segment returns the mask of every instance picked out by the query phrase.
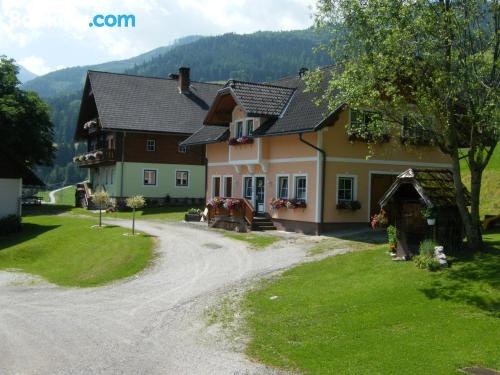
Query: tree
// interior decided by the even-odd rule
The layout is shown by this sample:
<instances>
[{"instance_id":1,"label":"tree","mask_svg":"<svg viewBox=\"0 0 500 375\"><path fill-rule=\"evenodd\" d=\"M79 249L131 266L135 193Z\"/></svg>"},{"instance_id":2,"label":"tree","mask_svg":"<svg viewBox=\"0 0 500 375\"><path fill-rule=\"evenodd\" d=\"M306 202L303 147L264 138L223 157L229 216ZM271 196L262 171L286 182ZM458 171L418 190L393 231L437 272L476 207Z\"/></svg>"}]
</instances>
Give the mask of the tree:
<instances>
[{"instance_id":1,"label":"tree","mask_svg":"<svg viewBox=\"0 0 500 375\"><path fill-rule=\"evenodd\" d=\"M498 1L462 0L414 0L410 1L394 0L357 1L349 0L318 0L315 16L315 27L331 31L331 43L325 46L336 66L321 99L327 101L331 109L347 102L351 107L373 111L365 134L359 134L372 143L382 141L383 135L405 126L418 130L429 135L429 139L451 158L458 208L464 224L469 247L478 250L482 245L479 209L482 174L499 140L500 30L500 7ZM471 171L471 205L468 211L460 171L460 159L465 159ZM308 77L309 88L313 90L318 87L321 71L314 71Z\"/></svg>"},{"instance_id":2,"label":"tree","mask_svg":"<svg viewBox=\"0 0 500 375\"><path fill-rule=\"evenodd\" d=\"M145 206L145 201L144 197L139 195L140 196L136 196L130 197L126 199L126 203L127 207L132 208L133 212L132 235L133 234L134 236L135 232L135 213L136 209L139 209Z\"/></svg>"},{"instance_id":3,"label":"tree","mask_svg":"<svg viewBox=\"0 0 500 375\"><path fill-rule=\"evenodd\" d=\"M106 207L109 202L109 196L107 192L103 191L100 191L93 194L93 202L98 205L99 209L99 227L102 227L102 210L103 206Z\"/></svg>"},{"instance_id":4,"label":"tree","mask_svg":"<svg viewBox=\"0 0 500 375\"><path fill-rule=\"evenodd\" d=\"M55 148L53 144L53 126L50 119L48 106L40 99L36 93L22 90L18 87L20 83L17 78L18 69L13 60L1 55L0 62L0 138L2 140L2 149L15 156L28 167L39 164L51 165L54 156Z\"/></svg>"}]
</instances>

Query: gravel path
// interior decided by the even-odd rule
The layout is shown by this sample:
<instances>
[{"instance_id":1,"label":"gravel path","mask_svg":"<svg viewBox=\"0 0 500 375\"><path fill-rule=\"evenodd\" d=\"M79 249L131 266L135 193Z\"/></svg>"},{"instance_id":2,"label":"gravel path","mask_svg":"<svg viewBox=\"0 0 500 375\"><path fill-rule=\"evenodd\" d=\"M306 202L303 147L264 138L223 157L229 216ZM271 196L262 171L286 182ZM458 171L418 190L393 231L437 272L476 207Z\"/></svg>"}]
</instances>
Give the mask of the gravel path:
<instances>
[{"instance_id":1,"label":"gravel path","mask_svg":"<svg viewBox=\"0 0 500 375\"><path fill-rule=\"evenodd\" d=\"M241 353L234 351L217 329L207 328L203 313L206 308L217 301L224 292L235 285L312 258L307 256L306 251L315 237L292 236L265 250L248 249L244 242L227 239L218 232L187 224L175 223L137 222L137 228L158 237L159 242L157 259L152 267L131 279L103 287L82 289L57 287L17 273L0 272L0 374L270 374L273 370L252 362ZM118 225L129 225L121 220Z\"/></svg>"}]
</instances>

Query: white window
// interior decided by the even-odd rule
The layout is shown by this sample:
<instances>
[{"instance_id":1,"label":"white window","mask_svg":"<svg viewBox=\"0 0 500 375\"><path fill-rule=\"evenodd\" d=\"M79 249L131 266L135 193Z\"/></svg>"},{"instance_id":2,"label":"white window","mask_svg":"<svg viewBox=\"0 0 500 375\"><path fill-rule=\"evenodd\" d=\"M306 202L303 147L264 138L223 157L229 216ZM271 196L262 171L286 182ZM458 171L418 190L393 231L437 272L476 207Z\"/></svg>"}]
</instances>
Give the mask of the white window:
<instances>
[{"instance_id":1,"label":"white window","mask_svg":"<svg viewBox=\"0 0 500 375\"><path fill-rule=\"evenodd\" d=\"M187 187L189 183L189 172L187 171L176 171L176 186L181 187Z\"/></svg>"},{"instance_id":2,"label":"white window","mask_svg":"<svg viewBox=\"0 0 500 375\"><path fill-rule=\"evenodd\" d=\"M289 181L288 176L279 176L278 179L278 188L277 197L281 199L288 199L288 195L289 187L288 189L289 183Z\"/></svg>"},{"instance_id":3,"label":"white window","mask_svg":"<svg viewBox=\"0 0 500 375\"><path fill-rule=\"evenodd\" d=\"M300 200L304 200L305 201L307 197L307 180L306 176L296 176L295 179L295 198Z\"/></svg>"},{"instance_id":4,"label":"white window","mask_svg":"<svg viewBox=\"0 0 500 375\"><path fill-rule=\"evenodd\" d=\"M337 183L337 202L348 202L352 201L356 199L355 194L355 176L338 176Z\"/></svg>"},{"instance_id":5,"label":"white window","mask_svg":"<svg viewBox=\"0 0 500 375\"><path fill-rule=\"evenodd\" d=\"M253 135L254 125L254 121L253 119L249 119L246 121L247 129L246 127L247 133L245 133L249 136L251 136Z\"/></svg>"},{"instance_id":6,"label":"white window","mask_svg":"<svg viewBox=\"0 0 500 375\"><path fill-rule=\"evenodd\" d=\"M244 177L244 193L243 191L244 196L247 200L251 200L252 198L252 177Z\"/></svg>"},{"instance_id":7,"label":"white window","mask_svg":"<svg viewBox=\"0 0 500 375\"><path fill-rule=\"evenodd\" d=\"M146 150L149 152L154 152L156 147L155 146L155 140L153 139L148 139L147 141Z\"/></svg>"},{"instance_id":8,"label":"white window","mask_svg":"<svg viewBox=\"0 0 500 375\"><path fill-rule=\"evenodd\" d=\"M243 123L242 121L238 121L236 124L236 128L235 135L236 138L241 138L243 135Z\"/></svg>"},{"instance_id":9,"label":"white window","mask_svg":"<svg viewBox=\"0 0 500 375\"><path fill-rule=\"evenodd\" d=\"M152 186L156 185L157 177L157 171L155 170L144 170L144 175L143 182L144 180L144 185Z\"/></svg>"}]
</instances>

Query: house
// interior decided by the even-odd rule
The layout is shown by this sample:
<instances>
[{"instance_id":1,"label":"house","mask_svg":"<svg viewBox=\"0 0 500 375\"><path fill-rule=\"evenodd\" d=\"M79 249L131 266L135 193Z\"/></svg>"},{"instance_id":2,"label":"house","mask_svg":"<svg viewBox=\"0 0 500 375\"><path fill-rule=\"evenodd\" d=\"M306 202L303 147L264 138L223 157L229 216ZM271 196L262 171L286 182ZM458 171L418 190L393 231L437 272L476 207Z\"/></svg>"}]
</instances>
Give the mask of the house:
<instances>
[{"instance_id":1,"label":"house","mask_svg":"<svg viewBox=\"0 0 500 375\"><path fill-rule=\"evenodd\" d=\"M23 187L37 186L36 187L44 186L44 183L28 168L14 158L2 152L0 155L0 218L1 218L11 215L21 216L22 212L22 191Z\"/></svg>"},{"instance_id":2,"label":"house","mask_svg":"<svg viewBox=\"0 0 500 375\"><path fill-rule=\"evenodd\" d=\"M183 201L187 199L203 199L205 192L205 152L203 144L188 150L179 147L179 143L195 132L200 126L217 92L221 85L190 81L190 68L182 67L177 74L172 74L167 78L156 78L92 71L88 72L86 80L74 140L86 144L86 152L73 159L82 168L87 168L89 172L88 196L94 191L107 191L111 197L120 203L127 196L141 195L149 199L149 204L162 203L166 200Z\"/></svg>"},{"instance_id":3,"label":"house","mask_svg":"<svg viewBox=\"0 0 500 375\"><path fill-rule=\"evenodd\" d=\"M214 197L232 197L247 200L258 216L268 216L279 229L309 233L319 233L347 224L367 224L373 214L379 210L378 201L400 173L411 167L428 168L451 168L450 159L435 147L425 145L426 140L423 134L411 134L406 128L402 134L388 135L385 143L372 146L372 158L367 158L370 152L367 142L358 138L352 130L361 129L369 122L369 113L353 110L347 105L341 105L333 111L328 111L326 107L313 104L317 94L306 91L300 74L264 84L260 83L229 80L217 93L204 120L204 126L181 144L185 146L194 147L206 144L207 170L207 201ZM324 79L321 84L325 88L328 80Z\"/></svg>"},{"instance_id":4,"label":"house","mask_svg":"<svg viewBox=\"0 0 500 375\"><path fill-rule=\"evenodd\" d=\"M464 235L464 228L456 202L456 193L452 172L448 169L408 169L399 175L380 200L379 205L390 213L389 222L397 227L397 252L400 257L417 254L420 242L426 238L432 238L440 244L444 246L447 251L456 251L462 247ZM464 185L466 205L470 205L470 194ZM426 222L423 212L427 208L429 217Z\"/></svg>"}]
</instances>

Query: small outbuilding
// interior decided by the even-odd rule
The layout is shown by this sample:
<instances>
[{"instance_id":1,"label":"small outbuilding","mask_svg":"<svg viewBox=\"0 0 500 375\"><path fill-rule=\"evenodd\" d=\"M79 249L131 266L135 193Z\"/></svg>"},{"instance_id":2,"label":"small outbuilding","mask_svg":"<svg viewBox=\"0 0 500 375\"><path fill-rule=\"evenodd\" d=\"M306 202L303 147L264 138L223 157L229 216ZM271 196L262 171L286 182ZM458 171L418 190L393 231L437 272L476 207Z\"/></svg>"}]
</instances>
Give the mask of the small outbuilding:
<instances>
[{"instance_id":1,"label":"small outbuilding","mask_svg":"<svg viewBox=\"0 0 500 375\"><path fill-rule=\"evenodd\" d=\"M5 153L0 152L0 218L11 215L21 216L21 207L22 191L23 187L38 186L38 187L45 186L43 182L28 168L15 158Z\"/></svg>"},{"instance_id":2,"label":"small outbuilding","mask_svg":"<svg viewBox=\"0 0 500 375\"><path fill-rule=\"evenodd\" d=\"M445 247L445 251L452 251L461 247L464 236L463 224L456 203L456 193L454 185L452 171L445 169L409 169L401 173L383 196L379 202L380 207L386 211L389 219L389 223L395 225L397 229L397 250L398 256L411 256L417 253L420 242L427 238L433 239L441 245ZM464 187L466 194L466 204L470 206L470 194Z\"/></svg>"}]
</instances>

